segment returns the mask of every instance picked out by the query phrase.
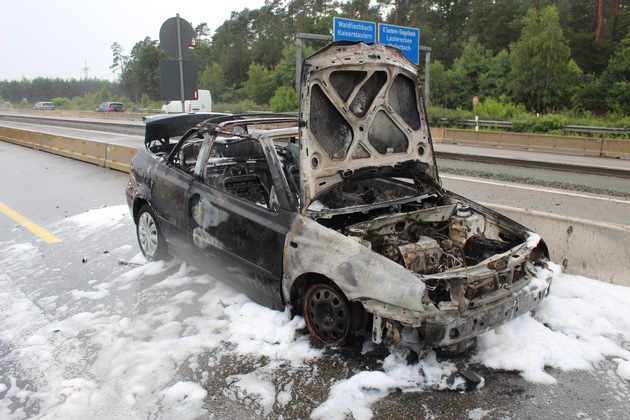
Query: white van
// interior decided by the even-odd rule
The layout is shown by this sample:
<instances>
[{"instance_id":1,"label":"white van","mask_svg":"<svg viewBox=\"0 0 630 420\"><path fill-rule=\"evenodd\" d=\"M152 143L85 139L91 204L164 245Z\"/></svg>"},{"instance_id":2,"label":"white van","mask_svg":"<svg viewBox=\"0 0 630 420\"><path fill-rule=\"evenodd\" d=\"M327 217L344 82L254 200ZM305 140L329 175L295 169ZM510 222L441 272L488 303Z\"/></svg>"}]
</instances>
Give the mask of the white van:
<instances>
[{"instance_id":1,"label":"white van","mask_svg":"<svg viewBox=\"0 0 630 420\"><path fill-rule=\"evenodd\" d=\"M194 100L185 100L185 112L189 113L204 112L212 112L212 98L209 90L198 90L198 99ZM182 113L182 108L181 101L167 101L162 108L162 113Z\"/></svg>"}]
</instances>

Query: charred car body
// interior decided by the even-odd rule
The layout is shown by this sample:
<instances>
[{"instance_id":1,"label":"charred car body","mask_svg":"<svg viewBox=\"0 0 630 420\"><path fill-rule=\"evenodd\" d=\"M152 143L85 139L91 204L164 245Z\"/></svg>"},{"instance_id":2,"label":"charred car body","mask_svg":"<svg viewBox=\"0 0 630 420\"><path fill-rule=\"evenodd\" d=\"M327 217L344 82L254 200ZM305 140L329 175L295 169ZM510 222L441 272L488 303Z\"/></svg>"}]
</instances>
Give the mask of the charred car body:
<instances>
[{"instance_id":1,"label":"charred car body","mask_svg":"<svg viewBox=\"0 0 630 420\"><path fill-rule=\"evenodd\" d=\"M355 332L370 327L374 343L415 340L427 347L462 350L478 335L535 308L548 293L551 273L544 269L549 253L540 237L512 220L442 188L420 91L418 69L397 50L383 45L334 43L304 61L299 116L181 115L147 121L146 147L140 149L132 164L127 196L143 254L152 260L172 254L246 291L255 301L279 309L289 305L304 317L310 333L327 344L342 344ZM168 141L188 130L176 143Z\"/></svg>"}]
</instances>

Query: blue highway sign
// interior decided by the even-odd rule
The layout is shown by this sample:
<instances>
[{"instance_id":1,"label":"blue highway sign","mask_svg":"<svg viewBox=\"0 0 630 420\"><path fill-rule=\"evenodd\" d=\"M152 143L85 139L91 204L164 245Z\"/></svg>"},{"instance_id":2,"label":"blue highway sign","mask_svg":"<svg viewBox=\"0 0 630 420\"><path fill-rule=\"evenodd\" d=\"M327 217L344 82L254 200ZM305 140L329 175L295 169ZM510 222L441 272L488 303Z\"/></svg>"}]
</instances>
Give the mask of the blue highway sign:
<instances>
[{"instance_id":1,"label":"blue highway sign","mask_svg":"<svg viewBox=\"0 0 630 420\"><path fill-rule=\"evenodd\" d=\"M342 18L334 17L333 28L333 37L334 41L344 40L349 41L362 41L366 43L376 43L376 23L364 21Z\"/></svg>"},{"instance_id":2,"label":"blue highway sign","mask_svg":"<svg viewBox=\"0 0 630 420\"><path fill-rule=\"evenodd\" d=\"M379 42L388 45L398 48L408 58L415 64L418 65L419 61L419 42L420 34L419 29L415 28L403 27L386 24L379 24Z\"/></svg>"}]
</instances>

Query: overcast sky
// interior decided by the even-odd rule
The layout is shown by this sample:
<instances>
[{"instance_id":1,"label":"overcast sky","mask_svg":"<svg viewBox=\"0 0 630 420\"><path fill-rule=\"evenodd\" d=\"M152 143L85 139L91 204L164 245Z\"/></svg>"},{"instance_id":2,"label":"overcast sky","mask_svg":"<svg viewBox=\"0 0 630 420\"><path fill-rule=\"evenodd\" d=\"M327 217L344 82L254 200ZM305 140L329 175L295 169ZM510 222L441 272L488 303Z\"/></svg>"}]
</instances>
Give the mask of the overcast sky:
<instances>
[{"instance_id":1,"label":"overcast sky","mask_svg":"<svg viewBox=\"0 0 630 420\"><path fill-rule=\"evenodd\" d=\"M84 77L84 68L87 61L89 77L106 78L111 80L115 77L109 67L113 59L111 45L116 41L129 53L134 44L147 36L159 41L159 31L162 23L177 14L195 26L205 21L212 32L230 17L231 11L239 11L245 8L256 9L264 5L265 0L107 0L103 1L75 0L0 0L0 80L18 80L24 77L31 79L38 77L59 77L65 79Z\"/></svg>"}]
</instances>

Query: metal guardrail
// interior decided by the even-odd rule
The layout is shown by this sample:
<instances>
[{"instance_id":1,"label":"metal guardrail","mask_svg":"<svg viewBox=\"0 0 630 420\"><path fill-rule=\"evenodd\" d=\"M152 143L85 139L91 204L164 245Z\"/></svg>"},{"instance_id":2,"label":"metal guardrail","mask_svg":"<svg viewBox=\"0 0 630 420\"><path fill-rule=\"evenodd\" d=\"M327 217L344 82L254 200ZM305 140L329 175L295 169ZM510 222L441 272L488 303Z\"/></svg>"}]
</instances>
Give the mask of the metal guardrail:
<instances>
[{"instance_id":1,"label":"metal guardrail","mask_svg":"<svg viewBox=\"0 0 630 420\"><path fill-rule=\"evenodd\" d=\"M586 133L598 133L621 134L626 135L630 133L630 130L622 128L602 127L588 126L566 125L561 128L565 131L579 132Z\"/></svg>"},{"instance_id":2,"label":"metal guardrail","mask_svg":"<svg viewBox=\"0 0 630 420\"><path fill-rule=\"evenodd\" d=\"M610 127L589 126L569 125L564 125L562 128L563 131L579 133L590 133L611 134L626 135L630 134L630 129ZM487 128L499 128L508 130L512 130L512 123L508 121L481 120L477 121L473 119L467 119L465 120L458 120L453 124L468 127L473 127L477 126ZM440 118L441 125L449 125L449 120L445 118Z\"/></svg>"}]
</instances>

